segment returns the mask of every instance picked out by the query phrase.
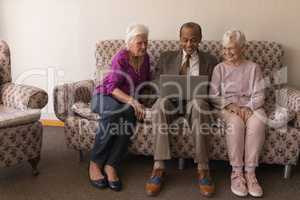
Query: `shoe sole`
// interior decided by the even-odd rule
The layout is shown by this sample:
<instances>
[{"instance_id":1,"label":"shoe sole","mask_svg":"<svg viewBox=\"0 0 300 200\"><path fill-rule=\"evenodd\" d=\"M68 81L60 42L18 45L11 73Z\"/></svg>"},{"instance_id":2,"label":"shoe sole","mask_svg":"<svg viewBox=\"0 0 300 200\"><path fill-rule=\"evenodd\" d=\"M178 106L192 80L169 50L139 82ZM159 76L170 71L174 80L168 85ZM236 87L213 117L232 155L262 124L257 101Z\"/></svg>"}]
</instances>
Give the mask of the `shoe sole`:
<instances>
[{"instance_id":1,"label":"shoe sole","mask_svg":"<svg viewBox=\"0 0 300 200\"><path fill-rule=\"evenodd\" d=\"M210 193L205 193L201 190L199 189L201 195L205 197L209 197L208 198L213 196L215 194L215 185L213 185L214 191L214 192Z\"/></svg>"},{"instance_id":2,"label":"shoe sole","mask_svg":"<svg viewBox=\"0 0 300 200\"><path fill-rule=\"evenodd\" d=\"M263 194L259 195L252 193L249 192L249 194L253 197L258 198L262 198L263 196Z\"/></svg>"},{"instance_id":3,"label":"shoe sole","mask_svg":"<svg viewBox=\"0 0 300 200\"><path fill-rule=\"evenodd\" d=\"M213 193L208 193L210 194L205 193L200 190L200 193L202 196L210 198L211 197L215 194Z\"/></svg>"},{"instance_id":4,"label":"shoe sole","mask_svg":"<svg viewBox=\"0 0 300 200\"><path fill-rule=\"evenodd\" d=\"M104 189L108 188L108 185L104 185L100 186L92 182L94 181L90 180L90 184L94 187L101 190Z\"/></svg>"},{"instance_id":5,"label":"shoe sole","mask_svg":"<svg viewBox=\"0 0 300 200\"><path fill-rule=\"evenodd\" d=\"M152 197L158 196L159 192L155 193L154 193L147 191L146 192L147 196Z\"/></svg>"},{"instance_id":6,"label":"shoe sole","mask_svg":"<svg viewBox=\"0 0 300 200\"><path fill-rule=\"evenodd\" d=\"M236 195L237 196L241 197L245 197L249 194L247 193L244 194L235 190L231 187L231 189L232 193Z\"/></svg>"},{"instance_id":7,"label":"shoe sole","mask_svg":"<svg viewBox=\"0 0 300 200\"><path fill-rule=\"evenodd\" d=\"M162 183L160 187L160 190L159 191L155 193L156 192L152 192L145 190L147 195L147 196L152 197L158 196L158 195L161 191L164 184Z\"/></svg>"}]
</instances>

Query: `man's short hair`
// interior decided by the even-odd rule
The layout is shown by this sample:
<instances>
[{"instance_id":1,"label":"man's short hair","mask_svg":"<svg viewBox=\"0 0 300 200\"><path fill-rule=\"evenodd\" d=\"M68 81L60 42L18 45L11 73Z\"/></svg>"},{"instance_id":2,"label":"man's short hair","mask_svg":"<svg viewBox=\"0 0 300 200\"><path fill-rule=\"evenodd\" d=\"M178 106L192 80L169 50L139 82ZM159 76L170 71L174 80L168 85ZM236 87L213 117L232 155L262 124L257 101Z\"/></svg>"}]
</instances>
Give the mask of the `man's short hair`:
<instances>
[{"instance_id":1,"label":"man's short hair","mask_svg":"<svg viewBox=\"0 0 300 200\"><path fill-rule=\"evenodd\" d=\"M200 38L202 38L202 29L200 25L194 22L188 22L186 23L185 23L181 26L180 31L180 35L181 37L182 29L185 28L191 28L198 31Z\"/></svg>"}]
</instances>

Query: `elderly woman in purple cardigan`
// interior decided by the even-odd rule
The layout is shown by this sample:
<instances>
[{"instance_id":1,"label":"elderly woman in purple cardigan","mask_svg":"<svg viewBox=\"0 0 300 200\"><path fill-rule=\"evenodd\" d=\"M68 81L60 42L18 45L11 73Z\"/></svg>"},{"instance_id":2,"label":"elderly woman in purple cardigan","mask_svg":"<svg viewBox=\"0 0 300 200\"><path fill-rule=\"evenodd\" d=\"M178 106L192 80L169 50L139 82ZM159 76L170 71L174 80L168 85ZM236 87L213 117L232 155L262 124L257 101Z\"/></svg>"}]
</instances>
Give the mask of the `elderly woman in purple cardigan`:
<instances>
[{"instance_id":1,"label":"elderly woman in purple cardigan","mask_svg":"<svg viewBox=\"0 0 300 200\"><path fill-rule=\"evenodd\" d=\"M101 117L96 135L94 146L92 150L89 168L89 176L91 184L95 187L101 189L108 187L115 191L119 191L123 188L117 173L117 169L119 166L122 158L127 150L136 120L144 119L145 113L143 105L136 100L134 95L138 87L146 81L150 81L150 68L149 57L147 53L148 35L148 28L140 24L135 24L127 28L126 43L126 48L122 49L113 57L110 71L101 83L96 87L92 101L92 108L93 112L98 113Z\"/></svg>"}]
</instances>

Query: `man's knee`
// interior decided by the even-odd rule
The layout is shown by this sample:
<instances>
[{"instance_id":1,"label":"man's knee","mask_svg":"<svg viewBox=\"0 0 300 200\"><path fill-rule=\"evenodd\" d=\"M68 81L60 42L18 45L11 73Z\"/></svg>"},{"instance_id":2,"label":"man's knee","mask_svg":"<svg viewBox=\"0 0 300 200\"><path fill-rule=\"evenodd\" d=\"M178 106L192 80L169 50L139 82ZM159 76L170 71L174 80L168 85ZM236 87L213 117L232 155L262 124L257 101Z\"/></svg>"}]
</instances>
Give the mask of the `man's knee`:
<instances>
[{"instance_id":1,"label":"man's knee","mask_svg":"<svg viewBox=\"0 0 300 200\"><path fill-rule=\"evenodd\" d=\"M158 98L152 107L153 110L157 111L159 110L165 112L169 112L173 110L174 108L174 107L171 101L169 100L171 99L163 98Z\"/></svg>"},{"instance_id":2,"label":"man's knee","mask_svg":"<svg viewBox=\"0 0 300 200\"><path fill-rule=\"evenodd\" d=\"M202 99L198 98L197 99L193 99L190 104L192 105L190 105L191 107L191 111L197 111L205 114L209 114L210 110L210 107L207 101L207 100Z\"/></svg>"}]
</instances>

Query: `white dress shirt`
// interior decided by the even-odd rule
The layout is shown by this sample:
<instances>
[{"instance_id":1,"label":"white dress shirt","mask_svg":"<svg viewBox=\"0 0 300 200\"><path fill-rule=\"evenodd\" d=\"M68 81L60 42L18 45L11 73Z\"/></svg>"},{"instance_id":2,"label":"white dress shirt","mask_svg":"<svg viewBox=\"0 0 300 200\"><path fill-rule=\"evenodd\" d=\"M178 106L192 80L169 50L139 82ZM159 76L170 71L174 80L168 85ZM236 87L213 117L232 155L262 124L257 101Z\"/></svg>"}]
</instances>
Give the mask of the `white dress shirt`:
<instances>
[{"instance_id":1,"label":"white dress shirt","mask_svg":"<svg viewBox=\"0 0 300 200\"><path fill-rule=\"evenodd\" d=\"M188 69L189 70L188 73L190 76L199 76L199 63L200 65L199 58L197 50L196 52L195 50L191 56L190 61L190 65ZM186 59L186 57L187 53L183 50L183 57L182 62L181 64L185 63Z\"/></svg>"}]
</instances>

